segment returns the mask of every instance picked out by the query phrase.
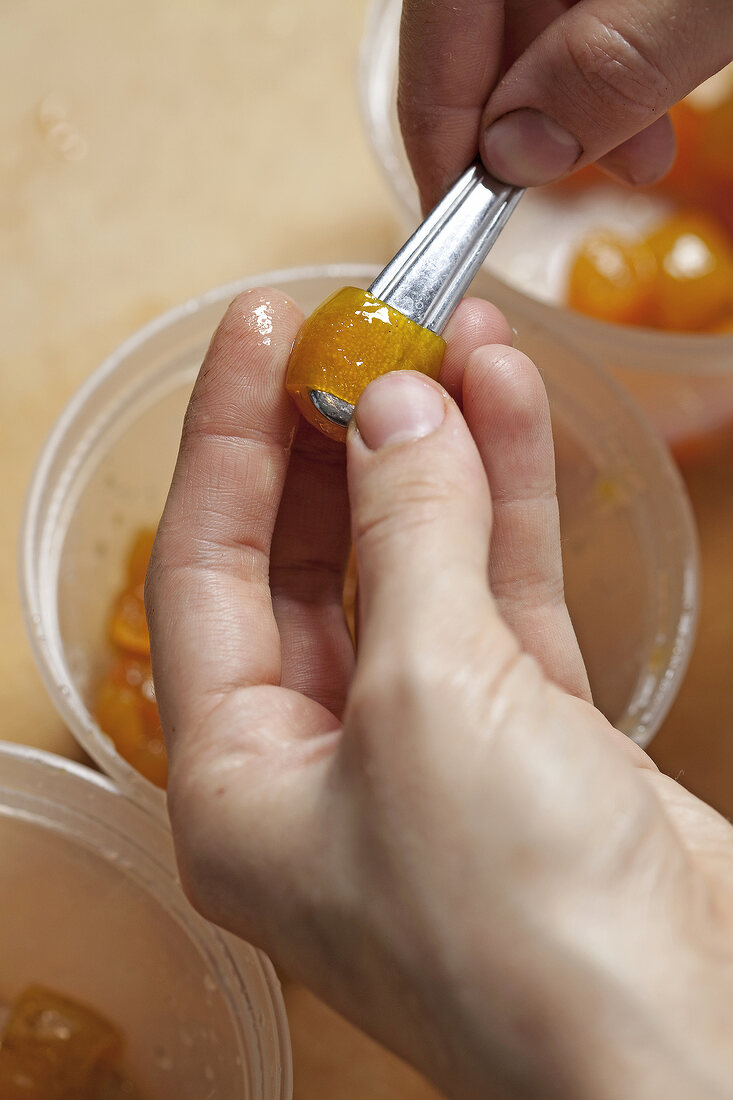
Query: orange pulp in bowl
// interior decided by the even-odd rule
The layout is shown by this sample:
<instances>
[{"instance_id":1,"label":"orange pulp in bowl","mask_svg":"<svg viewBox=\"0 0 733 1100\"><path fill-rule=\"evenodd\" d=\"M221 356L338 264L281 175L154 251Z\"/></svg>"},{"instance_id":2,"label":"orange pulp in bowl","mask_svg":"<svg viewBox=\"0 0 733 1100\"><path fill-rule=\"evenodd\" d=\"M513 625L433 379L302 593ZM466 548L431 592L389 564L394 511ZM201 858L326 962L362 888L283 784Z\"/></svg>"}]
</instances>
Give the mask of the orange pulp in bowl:
<instances>
[{"instance_id":1,"label":"orange pulp in bowl","mask_svg":"<svg viewBox=\"0 0 733 1100\"><path fill-rule=\"evenodd\" d=\"M567 302L572 308L605 321L682 332L727 332L733 330L733 204L730 197L733 184L733 143L729 140L733 125L733 91L710 109L701 109L684 100L671 110L678 146L676 159L668 175L651 189L672 199L679 209L644 239L626 239L614 233L601 231L586 235L574 253L568 281ZM578 173L567 186L575 190L591 186L604 178L596 168Z\"/></svg>"},{"instance_id":2,"label":"orange pulp in bowl","mask_svg":"<svg viewBox=\"0 0 733 1100\"><path fill-rule=\"evenodd\" d=\"M167 760L164 739L156 705L150 660L150 645L144 606L144 579L155 535L154 530L145 528L137 534L128 556L126 583L115 602L109 619L108 634L114 653L113 661L99 687L96 704L96 716L102 730L112 739L118 752L139 772L158 787L165 788L167 781Z\"/></svg>"},{"instance_id":3,"label":"orange pulp in bowl","mask_svg":"<svg viewBox=\"0 0 733 1100\"><path fill-rule=\"evenodd\" d=\"M0 1034L0 1097L4 1100L135 1100L139 1095L129 1081L118 1072L117 1065L122 1048L122 1037L115 1027L95 1011L76 1001L40 986L34 986L25 990L10 1007L7 1021Z\"/></svg>"},{"instance_id":4,"label":"orange pulp in bowl","mask_svg":"<svg viewBox=\"0 0 733 1100\"><path fill-rule=\"evenodd\" d=\"M626 240L613 233L601 231L589 235L581 242L574 259L568 282L568 304L579 311L609 322L643 326L681 332L719 331L733 322L733 244L720 224L706 214L684 211L674 215L643 240Z\"/></svg>"},{"instance_id":5,"label":"orange pulp in bowl","mask_svg":"<svg viewBox=\"0 0 733 1100\"><path fill-rule=\"evenodd\" d=\"M110 737L121 756L146 778L160 788L165 788L167 781L167 759L164 739L157 708L150 661L150 644L144 606L144 582L155 533L154 529L142 528L134 538L126 564L126 583L114 602L108 623L108 636L113 652L113 659L97 690L96 716L102 730ZM352 641L356 638L355 621L356 579L355 561L352 553L344 583L344 610ZM5 1100L4 1094L0 1091L0 1100Z\"/></svg>"}]
</instances>

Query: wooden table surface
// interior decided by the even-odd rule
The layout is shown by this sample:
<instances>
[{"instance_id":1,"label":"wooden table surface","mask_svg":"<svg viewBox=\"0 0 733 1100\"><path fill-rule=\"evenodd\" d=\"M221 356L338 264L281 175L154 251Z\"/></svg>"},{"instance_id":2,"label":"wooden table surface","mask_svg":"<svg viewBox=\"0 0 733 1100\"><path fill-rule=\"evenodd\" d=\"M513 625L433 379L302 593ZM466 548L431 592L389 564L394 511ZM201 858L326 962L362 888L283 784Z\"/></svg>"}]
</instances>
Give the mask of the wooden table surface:
<instances>
[{"instance_id":1,"label":"wooden table surface","mask_svg":"<svg viewBox=\"0 0 733 1100\"><path fill-rule=\"evenodd\" d=\"M356 96L355 65L367 0L266 0L110 0L94 5L81 0L4 0L0 54L0 276L2 415L0 447L4 516L0 537L0 736L73 755L76 747L47 700L26 642L17 591L16 548L24 493L43 438L75 389L124 336L163 309L218 283L277 267L332 261L381 261L398 241L393 205L363 135ZM699 638L686 683L652 750L662 766L730 816L733 812L733 749L730 734L733 693L728 665L733 646L733 450L689 474L688 481L701 530L705 586ZM420 1079L299 988L286 989L294 1046L297 1100L348 1096L350 1100L424 1100L435 1095Z\"/></svg>"}]
</instances>

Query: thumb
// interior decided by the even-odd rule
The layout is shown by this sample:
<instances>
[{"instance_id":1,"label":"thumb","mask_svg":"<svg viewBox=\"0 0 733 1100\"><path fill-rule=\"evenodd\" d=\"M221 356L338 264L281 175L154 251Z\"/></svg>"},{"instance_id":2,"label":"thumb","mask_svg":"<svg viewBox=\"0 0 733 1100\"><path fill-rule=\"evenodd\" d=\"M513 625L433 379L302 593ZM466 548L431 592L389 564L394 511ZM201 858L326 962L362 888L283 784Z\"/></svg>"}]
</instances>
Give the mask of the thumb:
<instances>
[{"instance_id":1,"label":"thumb","mask_svg":"<svg viewBox=\"0 0 733 1100\"><path fill-rule=\"evenodd\" d=\"M546 183L614 151L609 167L633 182L651 182L669 168L674 151L674 139L665 112L691 90L730 61L733 54L733 4L728 0L711 0L703 5L684 0L582 0L549 25L513 64L490 97L482 118L481 152L488 169L504 181L529 186Z\"/></svg>"},{"instance_id":2,"label":"thumb","mask_svg":"<svg viewBox=\"0 0 733 1100\"><path fill-rule=\"evenodd\" d=\"M469 637L475 647L477 637L488 629L492 638L510 641L510 634L501 623L488 586L488 554L491 525L491 502L486 475L477 448L456 405L438 384L415 372L402 371L376 378L362 394L348 438L348 464L353 540L359 578L359 670L371 670L368 679L389 679L401 669L415 668L418 655L427 655L440 663L445 656L457 657Z\"/></svg>"}]
</instances>

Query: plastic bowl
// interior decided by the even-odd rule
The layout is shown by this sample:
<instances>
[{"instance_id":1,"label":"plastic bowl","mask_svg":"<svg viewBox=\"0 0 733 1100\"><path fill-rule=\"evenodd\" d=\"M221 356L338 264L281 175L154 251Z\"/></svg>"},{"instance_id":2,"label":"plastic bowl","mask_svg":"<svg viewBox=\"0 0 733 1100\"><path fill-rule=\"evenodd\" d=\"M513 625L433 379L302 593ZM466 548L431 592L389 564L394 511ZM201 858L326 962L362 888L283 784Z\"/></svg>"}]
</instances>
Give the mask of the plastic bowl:
<instances>
[{"instance_id":1,"label":"plastic bowl","mask_svg":"<svg viewBox=\"0 0 733 1100\"><path fill-rule=\"evenodd\" d=\"M108 779L84 767L40 751L0 742L0 1001L9 1002L28 985L42 984L94 1007L118 1027L125 1038L125 1070L145 1096L195 1100L213 1096L226 1100L290 1100L292 1089L289 1035L280 988L270 963L260 952L231 938L199 917L186 902L177 880L170 836L162 821L121 794Z\"/></svg>"},{"instance_id":2,"label":"plastic bowl","mask_svg":"<svg viewBox=\"0 0 733 1100\"><path fill-rule=\"evenodd\" d=\"M555 328L617 377L643 407L667 442L683 456L692 455L694 446L733 429L733 335L681 334L604 323L563 307L563 297L569 263L576 244L587 231L603 226L624 234L643 233L670 209L668 202L656 195L609 186L567 196L554 189L529 189L486 261L485 270L496 278L511 309L531 310L539 323ZM362 114L371 146L399 204L405 236L419 220L419 205L412 175L404 150L396 112L398 36L402 0L374 0L369 8L361 52L359 85Z\"/></svg>"},{"instance_id":3,"label":"plastic bowl","mask_svg":"<svg viewBox=\"0 0 733 1100\"><path fill-rule=\"evenodd\" d=\"M377 270L366 266L336 266L264 274L220 288L169 312L130 338L89 378L57 422L41 456L28 496L22 539L21 565L24 612L35 656L53 700L75 736L99 766L140 799L162 799L162 793L133 771L98 727L91 713L96 685L108 659L106 625L110 606L124 575L124 561L133 533L142 525L155 525L161 512L176 457L181 424L191 388L212 333L231 298L241 289L262 284L279 287L309 312L339 285L369 285ZM674 697L688 659L697 609L697 562L694 530L684 490L663 446L619 386L550 331L509 311L520 344L541 365L550 396L557 445L559 486L568 599L599 706L616 725L641 744L648 744Z\"/></svg>"}]
</instances>

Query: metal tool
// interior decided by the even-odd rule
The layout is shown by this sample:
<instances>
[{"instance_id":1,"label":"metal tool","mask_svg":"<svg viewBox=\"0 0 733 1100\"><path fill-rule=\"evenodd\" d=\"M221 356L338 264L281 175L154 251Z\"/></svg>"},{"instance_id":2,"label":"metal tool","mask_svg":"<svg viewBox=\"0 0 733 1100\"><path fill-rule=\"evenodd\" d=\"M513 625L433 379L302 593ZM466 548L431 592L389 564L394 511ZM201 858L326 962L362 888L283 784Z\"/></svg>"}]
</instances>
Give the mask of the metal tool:
<instances>
[{"instance_id":1,"label":"metal tool","mask_svg":"<svg viewBox=\"0 0 733 1100\"><path fill-rule=\"evenodd\" d=\"M465 172L368 288L371 294L425 328L439 335L471 283L525 190L495 180L478 161ZM310 399L317 410L334 424L347 427L354 411L354 406L330 393L319 390L310 390Z\"/></svg>"}]
</instances>

